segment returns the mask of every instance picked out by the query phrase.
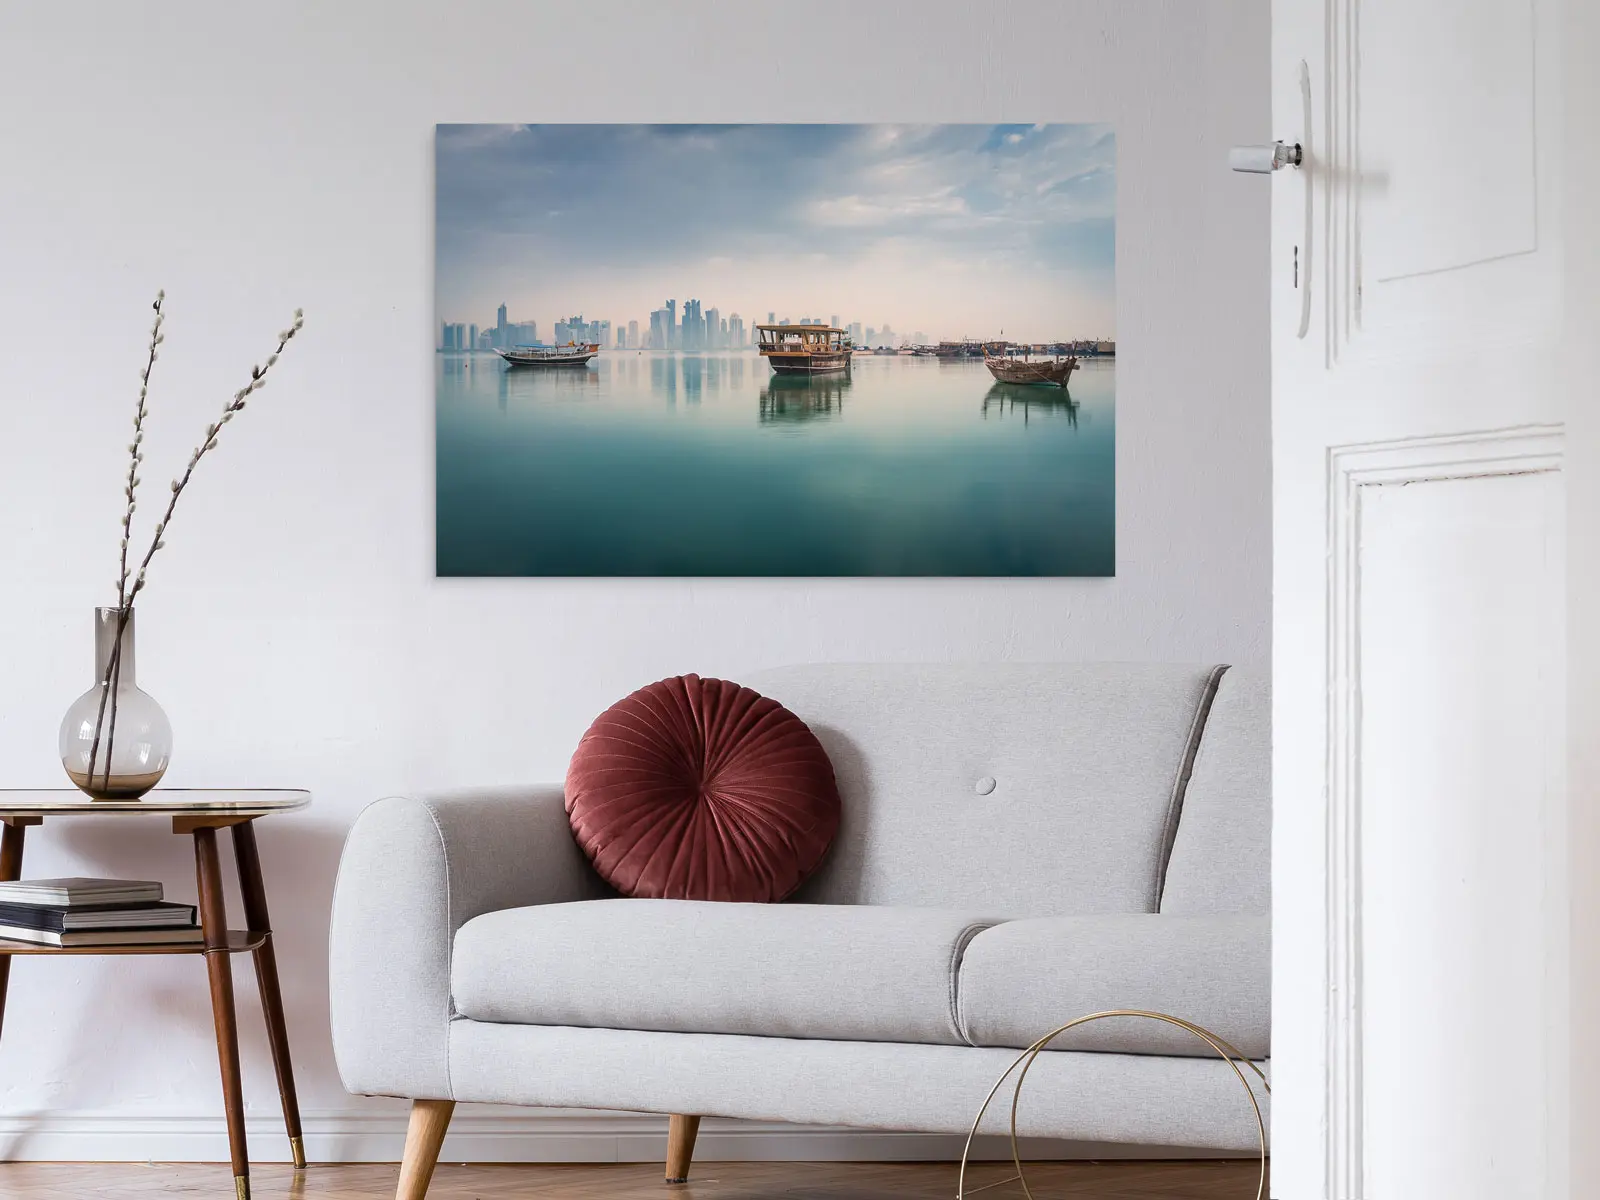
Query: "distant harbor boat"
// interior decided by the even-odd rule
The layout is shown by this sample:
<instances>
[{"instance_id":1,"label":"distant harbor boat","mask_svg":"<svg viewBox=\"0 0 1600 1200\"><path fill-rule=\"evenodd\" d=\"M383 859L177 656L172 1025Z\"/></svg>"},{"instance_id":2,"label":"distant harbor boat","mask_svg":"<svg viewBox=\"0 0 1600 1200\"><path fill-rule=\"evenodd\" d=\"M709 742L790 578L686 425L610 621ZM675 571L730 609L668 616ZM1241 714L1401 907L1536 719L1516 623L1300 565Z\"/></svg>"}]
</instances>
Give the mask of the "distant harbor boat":
<instances>
[{"instance_id":1,"label":"distant harbor boat","mask_svg":"<svg viewBox=\"0 0 1600 1200\"><path fill-rule=\"evenodd\" d=\"M795 325L756 325L759 353L778 374L813 375L848 371L852 349L846 340L848 332L841 328L820 324Z\"/></svg>"},{"instance_id":2,"label":"distant harbor boat","mask_svg":"<svg viewBox=\"0 0 1600 1200\"><path fill-rule=\"evenodd\" d=\"M561 346L522 346L495 350L511 366L585 366L600 350L599 343L582 343L570 342Z\"/></svg>"},{"instance_id":3,"label":"distant harbor boat","mask_svg":"<svg viewBox=\"0 0 1600 1200\"><path fill-rule=\"evenodd\" d=\"M982 343L964 340L959 342L946 340L939 343L932 351L935 356L941 359L977 358L984 356L984 347Z\"/></svg>"},{"instance_id":4,"label":"distant harbor boat","mask_svg":"<svg viewBox=\"0 0 1600 1200\"><path fill-rule=\"evenodd\" d=\"M1044 384L1067 388L1071 373L1078 367L1077 357L1038 359L1008 355L1001 349L999 353L986 352L984 356L985 365L997 381L1013 384Z\"/></svg>"}]
</instances>

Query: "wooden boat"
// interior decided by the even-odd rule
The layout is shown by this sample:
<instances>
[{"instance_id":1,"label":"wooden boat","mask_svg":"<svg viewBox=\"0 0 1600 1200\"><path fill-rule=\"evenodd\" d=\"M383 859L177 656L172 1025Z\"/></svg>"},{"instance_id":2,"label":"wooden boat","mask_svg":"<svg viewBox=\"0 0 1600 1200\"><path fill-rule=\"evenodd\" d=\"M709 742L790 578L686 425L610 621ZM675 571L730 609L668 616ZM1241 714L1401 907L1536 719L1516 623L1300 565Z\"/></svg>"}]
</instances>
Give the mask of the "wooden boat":
<instances>
[{"instance_id":1,"label":"wooden boat","mask_svg":"<svg viewBox=\"0 0 1600 1200\"><path fill-rule=\"evenodd\" d=\"M847 331L841 328L820 324L796 325L756 325L758 352L778 374L813 375L845 371L849 369L852 348L847 341Z\"/></svg>"},{"instance_id":2,"label":"wooden boat","mask_svg":"<svg viewBox=\"0 0 1600 1200\"><path fill-rule=\"evenodd\" d=\"M582 343L570 342L560 346L522 346L495 350L511 366L584 366L601 351L598 343Z\"/></svg>"},{"instance_id":3,"label":"wooden boat","mask_svg":"<svg viewBox=\"0 0 1600 1200\"><path fill-rule=\"evenodd\" d=\"M1009 356L1002 353L986 353L984 359L985 364L995 379L1003 383L1018 384L1043 384L1067 388L1071 372L1077 368L1077 357L1038 359Z\"/></svg>"}]
</instances>

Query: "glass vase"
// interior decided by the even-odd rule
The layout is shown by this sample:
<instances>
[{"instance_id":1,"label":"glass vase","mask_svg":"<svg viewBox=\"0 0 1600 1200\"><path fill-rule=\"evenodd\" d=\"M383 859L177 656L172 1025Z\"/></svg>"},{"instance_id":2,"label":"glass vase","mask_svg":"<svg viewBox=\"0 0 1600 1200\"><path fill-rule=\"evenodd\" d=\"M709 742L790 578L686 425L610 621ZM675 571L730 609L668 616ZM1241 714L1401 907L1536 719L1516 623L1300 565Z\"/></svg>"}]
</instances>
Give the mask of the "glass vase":
<instances>
[{"instance_id":1,"label":"glass vase","mask_svg":"<svg viewBox=\"0 0 1600 1200\"><path fill-rule=\"evenodd\" d=\"M116 608L95 609L95 676L93 685L68 708L59 730L59 751L67 775L78 788L96 800L136 800L159 783L170 761L172 738L170 722L159 704L136 685L135 612Z\"/></svg>"}]
</instances>

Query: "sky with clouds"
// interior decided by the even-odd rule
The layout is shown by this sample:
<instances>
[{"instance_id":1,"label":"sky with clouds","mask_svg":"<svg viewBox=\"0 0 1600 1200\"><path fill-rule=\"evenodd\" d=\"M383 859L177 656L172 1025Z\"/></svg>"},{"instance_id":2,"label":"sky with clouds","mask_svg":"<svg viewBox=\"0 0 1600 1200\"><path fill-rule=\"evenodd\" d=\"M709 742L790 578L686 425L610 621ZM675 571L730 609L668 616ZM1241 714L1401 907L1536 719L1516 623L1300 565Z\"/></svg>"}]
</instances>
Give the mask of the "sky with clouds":
<instances>
[{"instance_id":1,"label":"sky with clouds","mask_svg":"<svg viewBox=\"0 0 1600 1200\"><path fill-rule=\"evenodd\" d=\"M576 313L648 329L649 313L670 298L745 318L822 316L941 338L1005 336L1025 341L1061 337L1114 337L1115 142L1107 124L1009 126L791 125L719 126L581 125L440 125L436 137L436 302L439 319L492 324L498 303L507 302L512 320L538 320L540 337L550 337L555 319Z\"/></svg>"}]
</instances>

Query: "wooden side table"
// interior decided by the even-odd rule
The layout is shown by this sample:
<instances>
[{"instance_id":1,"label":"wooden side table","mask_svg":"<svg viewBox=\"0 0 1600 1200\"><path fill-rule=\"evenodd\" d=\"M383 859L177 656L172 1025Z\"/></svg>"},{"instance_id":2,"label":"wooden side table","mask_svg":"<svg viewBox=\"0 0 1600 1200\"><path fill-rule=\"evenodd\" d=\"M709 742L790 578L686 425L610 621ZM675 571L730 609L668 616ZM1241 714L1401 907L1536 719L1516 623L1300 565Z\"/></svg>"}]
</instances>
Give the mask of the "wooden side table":
<instances>
[{"instance_id":1,"label":"wooden side table","mask_svg":"<svg viewBox=\"0 0 1600 1200\"><path fill-rule=\"evenodd\" d=\"M253 823L262 816L304 808L311 800L308 792L288 790L203 790L157 789L138 801L95 801L74 790L0 790L0 881L20 879L26 829L52 817L170 816L174 834L193 836L203 943L57 947L0 939L0 1022L3 1016L12 955L113 954L203 954L208 971L231 1156L237 1200L249 1200L250 1187L234 998L229 954L252 952L295 1169L305 1168L303 1141L265 892ZM228 930L217 838L218 830L230 828L244 908L245 929Z\"/></svg>"}]
</instances>

